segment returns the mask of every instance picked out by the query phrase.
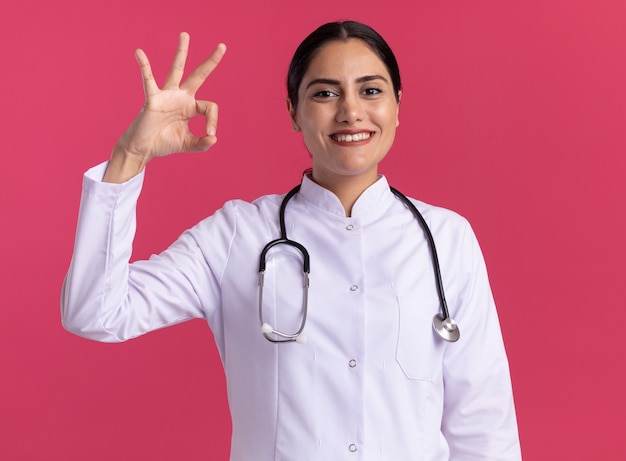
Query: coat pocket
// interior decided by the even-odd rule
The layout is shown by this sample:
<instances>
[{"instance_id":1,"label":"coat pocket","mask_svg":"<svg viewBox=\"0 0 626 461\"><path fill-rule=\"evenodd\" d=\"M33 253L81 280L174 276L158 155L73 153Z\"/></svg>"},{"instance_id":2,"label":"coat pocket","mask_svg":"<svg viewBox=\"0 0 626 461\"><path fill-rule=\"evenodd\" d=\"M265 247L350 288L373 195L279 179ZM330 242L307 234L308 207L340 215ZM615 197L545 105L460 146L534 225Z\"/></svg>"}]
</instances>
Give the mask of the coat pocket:
<instances>
[{"instance_id":1,"label":"coat pocket","mask_svg":"<svg viewBox=\"0 0 626 461\"><path fill-rule=\"evenodd\" d=\"M439 312L439 301L437 297L416 298L405 296L397 296L397 303L399 314L399 323L396 353L396 360L408 379L435 382L441 381L442 377L443 355L447 344L434 330L432 324L433 316Z\"/></svg>"}]
</instances>

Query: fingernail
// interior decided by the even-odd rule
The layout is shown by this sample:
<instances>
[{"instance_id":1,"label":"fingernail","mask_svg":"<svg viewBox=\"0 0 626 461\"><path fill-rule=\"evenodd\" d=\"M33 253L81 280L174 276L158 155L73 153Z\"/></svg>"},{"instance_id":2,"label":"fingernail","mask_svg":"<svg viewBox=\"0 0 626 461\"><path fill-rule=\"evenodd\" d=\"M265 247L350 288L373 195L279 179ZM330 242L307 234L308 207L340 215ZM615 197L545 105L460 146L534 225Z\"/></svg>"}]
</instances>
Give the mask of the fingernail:
<instances>
[{"instance_id":1,"label":"fingernail","mask_svg":"<svg viewBox=\"0 0 626 461\"><path fill-rule=\"evenodd\" d=\"M208 126L207 134L210 136L214 136L216 133L216 128L214 126L210 126L209 128Z\"/></svg>"}]
</instances>

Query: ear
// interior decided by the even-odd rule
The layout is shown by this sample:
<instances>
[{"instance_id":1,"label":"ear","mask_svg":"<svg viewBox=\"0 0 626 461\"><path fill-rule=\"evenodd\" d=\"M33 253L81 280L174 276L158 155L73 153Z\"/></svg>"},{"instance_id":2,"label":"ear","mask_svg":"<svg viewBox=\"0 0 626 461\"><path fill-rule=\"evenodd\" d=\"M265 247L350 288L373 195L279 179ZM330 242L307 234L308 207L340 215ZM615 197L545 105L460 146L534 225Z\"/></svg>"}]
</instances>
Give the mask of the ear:
<instances>
[{"instance_id":1,"label":"ear","mask_svg":"<svg viewBox=\"0 0 626 461\"><path fill-rule=\"evenodd\" d=\"M296 120L296 110L294 106L293 106L290 98L287 98L286 101L287 108L289 112L292 124L292 128L294 132L297 132L302 131L301 130Z\"/></svg>"},{"instance_id":2,"label":"ear","mask_svg":"<svg viewBox=\"0 0 626 461\"><path fill-rule=\"evenodd\" d=\"M396 127L398 127L400 122L399 121L399 112L401 99L402 95L402 91L400 90L398 93L398 98L396 114Z\"/></svg>"}]
</instances>

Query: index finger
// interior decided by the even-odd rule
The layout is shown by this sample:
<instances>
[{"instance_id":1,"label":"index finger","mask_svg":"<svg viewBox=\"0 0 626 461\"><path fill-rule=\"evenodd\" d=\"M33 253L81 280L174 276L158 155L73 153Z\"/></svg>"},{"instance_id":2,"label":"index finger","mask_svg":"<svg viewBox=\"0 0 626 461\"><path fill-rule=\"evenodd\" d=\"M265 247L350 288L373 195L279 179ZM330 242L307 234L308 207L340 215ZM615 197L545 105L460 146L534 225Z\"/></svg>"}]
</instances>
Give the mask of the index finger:
<instances>
[{"instance_id":1,"label":"index finger","mask_svg":"<svg viewBox=\"0 0 626 461\"><path fill-rule=\"evenodd\" d=\"M226 52L226 44L220 43L213 52L210 57L194 70L180 86L180 88L188 91L194 94L217 66Z\"/></svg>"}]
</instances>

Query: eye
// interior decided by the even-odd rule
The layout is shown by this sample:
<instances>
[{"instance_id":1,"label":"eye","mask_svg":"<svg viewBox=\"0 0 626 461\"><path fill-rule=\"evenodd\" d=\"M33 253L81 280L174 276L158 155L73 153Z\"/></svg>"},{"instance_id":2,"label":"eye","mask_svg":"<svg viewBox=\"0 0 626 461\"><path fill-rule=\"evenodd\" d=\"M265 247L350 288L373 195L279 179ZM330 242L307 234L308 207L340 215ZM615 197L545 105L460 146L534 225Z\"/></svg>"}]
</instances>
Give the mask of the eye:
<instances>
[{"instance_id":1,"label":"eye","mask_svg":"<svg viewBox=\"0 0 626 461\"><path fill-rule=\"evenodd\" d=\"M313 94L313 98L325 99L337 96L337 94L332 91L328 90L322 90Z\"/></svg>"},{"instance_id":2,"label":"eye","mask_svg":"<svg viewBox=\"0 0 626 461\"><path fill-rule=\"evenodd\" d=\"M378 88L374 87L370 87L372 88L366 88L363 92L364 95L367 96L375 96L383 92L382 91L382 90Z\"/></svg>"}]
</instances>

